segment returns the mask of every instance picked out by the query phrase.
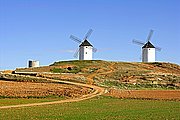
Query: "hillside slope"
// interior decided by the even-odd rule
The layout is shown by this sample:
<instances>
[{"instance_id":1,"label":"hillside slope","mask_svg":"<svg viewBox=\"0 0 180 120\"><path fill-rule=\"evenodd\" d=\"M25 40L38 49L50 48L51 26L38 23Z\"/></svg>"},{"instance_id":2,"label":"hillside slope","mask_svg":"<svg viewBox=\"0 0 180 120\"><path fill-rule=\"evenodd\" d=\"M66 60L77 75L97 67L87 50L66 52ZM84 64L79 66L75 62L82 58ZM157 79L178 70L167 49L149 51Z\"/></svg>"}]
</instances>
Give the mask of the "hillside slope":
<instances>
[{"instance_id":1,"label":"hillside slope","mask_svg":"<svg viewBox=\"0 0 180 120\"><path fill-rule=\"evenodd\" d=\"M169 63L162 63L156 62L152 63L148 63L126 62L112 62L97 60L94 60L90 61L65 61L55 62L53 65L35 68L16 69L18 70L15 71L20 71L39 72L39 76L43 77L47 77L61 79L75 80L75 81L88 83L106 87L115 87L125 89L127 88L130 89L155 88L170 89L179 89L180 87L180 66L175 64Z\"/></svg>"}]
</instances>

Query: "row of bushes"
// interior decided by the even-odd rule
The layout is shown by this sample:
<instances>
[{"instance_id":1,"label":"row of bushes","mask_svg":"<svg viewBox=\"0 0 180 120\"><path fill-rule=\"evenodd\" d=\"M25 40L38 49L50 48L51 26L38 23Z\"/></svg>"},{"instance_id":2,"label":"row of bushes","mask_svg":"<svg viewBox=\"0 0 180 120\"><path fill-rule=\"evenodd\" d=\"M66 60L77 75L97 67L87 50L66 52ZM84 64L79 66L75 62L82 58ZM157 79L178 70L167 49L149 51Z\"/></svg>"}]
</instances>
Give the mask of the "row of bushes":
<instances>
[{"instance_id":1,"label":"row of bushes","mask_svg":"<svg viewBox=\"0 0 180 120\"><path fill-rule=\"evenodd\" d=\"M116 87L122 89L180 89L180 87L176 86L172 84L152 84L146 83L136 84L124 83L120 83L117 81L109 81L107 80L103 82L103 85L110 87Z\"/></svg>"},{"instance_id":2,"label":"row of bushes","mask_svg":"<svg viewBox=\"0 0 180 120\"><path fill-rule=\"evenodd\" d=\"M51 72L56 73L75 73L75 74L80 72L84 73L82 72L88 73L92 73L98 70L100 68L92 68L81 70L83 68L77 67L70 67L66 68L54 68L50 70Z\"/></svg>"},{"instance_id":3,"label":"row of bushes","mask_svg":"<svg viewBox=\"0 0 180 120\"><path fill-rule=\"evenodd\" d=\"M0 79L8 81L12 81L23 82L38 82L43 83L41 82L46 83L51 83L51 81L49 81L45 78L40 78L25 76L18 75L4 74L0 74Z\"/></svg>"},{"instance_id":4,"label":"row of bushes","mask_svg":"<svg viewBox=\"0 0 180 120\"><path fill-rule=\"evenodd\" d=\"M56 73L78 73L82 70L80 68L76 67L70 68L72 67L67 67L69 68L54 68L50 70L51 72Z\"/></svg>"}]
</instances>

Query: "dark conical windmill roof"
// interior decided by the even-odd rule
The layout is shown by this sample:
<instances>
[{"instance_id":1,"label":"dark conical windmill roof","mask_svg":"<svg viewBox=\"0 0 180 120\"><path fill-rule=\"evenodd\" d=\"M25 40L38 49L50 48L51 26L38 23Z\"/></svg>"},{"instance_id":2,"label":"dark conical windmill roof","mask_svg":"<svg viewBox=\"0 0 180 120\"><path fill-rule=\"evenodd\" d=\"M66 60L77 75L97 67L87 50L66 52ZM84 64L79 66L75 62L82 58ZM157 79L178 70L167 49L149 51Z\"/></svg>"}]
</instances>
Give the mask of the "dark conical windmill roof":
<instances>
[{"instance_id":1,"label":"dark conical windmill roof","mask_svg":"<svg viewBox=\"0 0 180 120\"><path fill-rule=\"evenodd\" d=\"M149 41L141 48L155 48L151 42Z\"/></svg>"},{"instance_id":2,"label":"dark conical windmill roof","mask_svg":"<svg viewBox=\"0 0 180 120\"><path fill-rule=\"evenodd\" d=\"M93 46L86 40L84 40L80 46L80 47L83 46Z\"/></svg>"}]
</instances>

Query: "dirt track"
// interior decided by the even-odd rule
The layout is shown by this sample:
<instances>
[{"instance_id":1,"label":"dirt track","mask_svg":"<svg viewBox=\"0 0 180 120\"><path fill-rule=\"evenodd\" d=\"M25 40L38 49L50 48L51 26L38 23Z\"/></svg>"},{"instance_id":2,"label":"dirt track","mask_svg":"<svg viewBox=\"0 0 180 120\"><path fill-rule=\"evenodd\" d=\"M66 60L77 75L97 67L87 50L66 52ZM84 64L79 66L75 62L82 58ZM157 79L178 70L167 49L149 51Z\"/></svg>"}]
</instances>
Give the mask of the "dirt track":
<instances>
[{"instance_id":1,"label":"dirt track","mask_svg":"<svg viewBox=\"0 0 180 120\"><path fill-rule=\"evenodd\" d=\"M88 83L88 84L77 83L73 82L58 80L48 79L49 81L56 82L64 83L74 85L83 86L81 87L86 87L90 88L94 90L94 92L86 95L81 96L81 97L69 99L57 101L49 102L38 103L26 104L17 105L5 106L1 106L0 109L15 108L23 107L34 106L44 105L57 104L61 103L74 102L80 101L88 99L101 95L105 93L105 89L104 88L93 85L92 86L93 82L93 77L96 76L97 73L93 74L87 77ZM112 72L112 70L108 72L107 73ZM106 72L104 72L105 75Z\"/></svg>"},{"instance_id":2,"label":"dirt track","mask_svg":"<svg viewBox=\"0 0 180 120\"><path fill-rule=\"evenodd\" d=\"M61 103L74 102L80 101L92 98L103 94L104 92L104 88L99 87L92 85L85 84L72 82L66 81L56 80L48 79L51 81L63 83L68 84L81 86L86 87L90 87L88 88L94 89L94 92L87 95L84 95L80 97L76 98L63 100L50 102L37 103L27 104L16 105L6 106L1 106L0 109L15 108L23 107L34 106L44 105L57 104Z\"/></svg>"}]
</instances>

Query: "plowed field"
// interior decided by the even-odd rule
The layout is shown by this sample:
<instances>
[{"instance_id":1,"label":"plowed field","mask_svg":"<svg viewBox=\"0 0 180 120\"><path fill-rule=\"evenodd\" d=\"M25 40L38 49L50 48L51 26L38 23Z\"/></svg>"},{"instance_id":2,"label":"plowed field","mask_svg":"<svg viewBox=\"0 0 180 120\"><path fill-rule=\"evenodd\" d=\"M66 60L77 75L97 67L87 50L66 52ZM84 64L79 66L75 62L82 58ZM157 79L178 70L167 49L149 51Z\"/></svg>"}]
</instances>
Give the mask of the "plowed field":
<instances>
[{"instance_id":1,"label":"plowed field","mask_svg":"<svg viewBox=\"0 0 180 120\"><path fill-rule=\"evenodd\" d=\"M34 97L44 97L51 96L68 97L76 97L84 95L89 93L90 91L90 89L89 88L81 87L73 85L62 84L48 83L38 83L24 82L20 82L4 81L0 80L0 96L3 97L17 97L21 98Z\"/></svg>"},{"instance_id":2,"label":"plowed field","mask_svg":"<svg viewBox=\"0 0 180 120\"><path fill-rule=\"evenodd\" d=\"M110 96L121 98L129 98L144 99L155 99L170 100L178 100L179 102L180 98L180 90L122 90L112 89L109 91L110 92L105 95Z\"/></svg>"}]
</instances>

